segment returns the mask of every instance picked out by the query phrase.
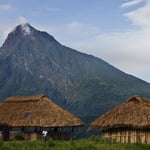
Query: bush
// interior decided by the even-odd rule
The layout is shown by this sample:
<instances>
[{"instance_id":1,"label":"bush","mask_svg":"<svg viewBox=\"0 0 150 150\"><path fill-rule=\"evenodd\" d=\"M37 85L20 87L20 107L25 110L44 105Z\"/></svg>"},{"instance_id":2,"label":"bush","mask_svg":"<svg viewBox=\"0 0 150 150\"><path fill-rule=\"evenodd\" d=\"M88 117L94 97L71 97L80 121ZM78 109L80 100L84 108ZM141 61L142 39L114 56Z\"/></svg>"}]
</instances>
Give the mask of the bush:
<instances>
[{"instance_id":1,"label":"bush","mask_svg":"<svg viewBox=\"0 0 150 150\"><path fill-rule=\"evenodd\" d=\"M24 140L24 137L21 135L17 135L13 138L16 140Z\"/></svg>"}]
</instances>

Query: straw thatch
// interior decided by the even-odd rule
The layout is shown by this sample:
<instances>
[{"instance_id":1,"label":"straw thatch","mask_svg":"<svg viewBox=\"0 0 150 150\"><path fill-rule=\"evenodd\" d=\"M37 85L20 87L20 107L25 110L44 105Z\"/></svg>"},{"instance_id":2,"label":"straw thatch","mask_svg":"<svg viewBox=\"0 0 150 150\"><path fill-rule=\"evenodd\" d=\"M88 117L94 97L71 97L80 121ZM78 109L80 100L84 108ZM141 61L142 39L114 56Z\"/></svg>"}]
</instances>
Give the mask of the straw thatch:
<instances>
[{"instance_id":1,"label":"straw thatch","mask_svg":"<svg viewBox=\"0 0 150 150\"><path fill-rule=\"evenodd\" d=\"M8 97L0 106L0 126L19 127L70 127L83 126L84 124L81 120L74 115L67 111L62 108L43 95L38 95L36 96L24 96L12 97Z\"/></svg>"},{"instance_id":2,"label":"straw thatch","mask_svg":"<svg viewBox=\"0 0 150 150\"><path fill-rule=\"evenodd\" d=\"M126 143L135 143L139 142L142 143L146 143L150 144L150 99L139 97L141 96L134 96L130 98L125 103L111 110L105 114L101 116L93 122L91 123L90 128L99 129L103 130L102 131L102 134L104 137L114 139L119 142Z\"/></svg>"},{"instance_id":3,"label":"straw thatch","mask_svg":"<svg viewBox=\"0 0 150 150\"><path fill-rule=\"evenodd\" d=\"M141 96L134 96L130 98L125 103L111 110L105 114L101 116L93 122L91 123L90 128L101 129L113 128L124 127L142 128L150 128L150 99L139 97Z\"/></svg>"}]
</instances>

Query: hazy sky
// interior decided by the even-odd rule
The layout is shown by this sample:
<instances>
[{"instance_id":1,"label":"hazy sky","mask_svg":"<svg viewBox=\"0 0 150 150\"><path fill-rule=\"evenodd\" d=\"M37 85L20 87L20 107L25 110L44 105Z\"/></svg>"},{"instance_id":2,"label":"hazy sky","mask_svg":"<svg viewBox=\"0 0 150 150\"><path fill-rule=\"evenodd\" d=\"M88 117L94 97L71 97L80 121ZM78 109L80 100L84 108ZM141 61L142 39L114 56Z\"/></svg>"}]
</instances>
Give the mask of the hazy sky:
<instances>
[{"instance_id":1,"label":"hazy sky","mask_svg":"<svg viewBox=\"0 0 150 150\"><path fill-rule=\"evenodd\" d=\"M39 30L43 30L54 36L59 42L65 45L78 50L79 51L99 57L123 71L138 77L149 82L150 82L150 71L149 67L150 63L150 0L0 0L0 45L2 45L8 34L17 25L21 23L28 22L34 27Z\"/></svg>"}]
</instances>

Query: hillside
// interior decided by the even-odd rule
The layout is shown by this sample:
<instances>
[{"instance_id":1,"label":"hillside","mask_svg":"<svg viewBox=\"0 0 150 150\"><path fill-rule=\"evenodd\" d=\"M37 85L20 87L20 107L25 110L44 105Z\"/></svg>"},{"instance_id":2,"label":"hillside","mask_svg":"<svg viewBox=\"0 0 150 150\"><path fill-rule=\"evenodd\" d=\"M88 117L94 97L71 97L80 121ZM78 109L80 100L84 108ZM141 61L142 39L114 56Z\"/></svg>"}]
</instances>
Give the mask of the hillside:
<instances>
[{"instance_id":1,"label":"hillside","mask_svg":"<svg viewBox=\"0 0 150 150\"><path fill-rule=\"evenodd\" d=\"M131 75L129 75L119 70L103 60L99 58L79 52L79 51L72 49L61 44L52 36L45 32L37 30L27 23L22 25L18 25L8 36L4 43L0 49L0 100L3 101L6 97L10 96L23 95L35 95L40 93L44 94L65 108L69 110L73 113L79 116L98 116L106 111L111 108L123 102L129 97L133 95L140 95L144 97L150 97L150 84L142 80Z\"/></svg>"}]
</instances>

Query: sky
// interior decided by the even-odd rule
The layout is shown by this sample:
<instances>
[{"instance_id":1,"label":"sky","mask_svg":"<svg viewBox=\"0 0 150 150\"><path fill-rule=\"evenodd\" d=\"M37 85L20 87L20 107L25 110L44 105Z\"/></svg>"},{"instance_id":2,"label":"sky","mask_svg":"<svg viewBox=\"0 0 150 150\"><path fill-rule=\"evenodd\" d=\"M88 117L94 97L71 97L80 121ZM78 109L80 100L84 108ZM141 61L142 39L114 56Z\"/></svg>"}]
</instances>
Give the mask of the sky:
<instances>
[{"instance_id":1,"label":"sky","mask_svg":"<svg viewBox=\"0 0 150 150\"><path fill-rule=\"evenodd\" d=\"M146 81L150 83L150 41L150 0L23 0L0 0L0 46L2 46L8 34L18 25L27 22L32 26L38 30L45 31L54 36L56 40L62 44L77 50L100 58L104 60L110 64L127 73L133 75Z\"/></svg>"}]
</instances>

